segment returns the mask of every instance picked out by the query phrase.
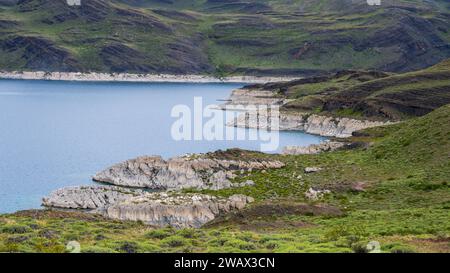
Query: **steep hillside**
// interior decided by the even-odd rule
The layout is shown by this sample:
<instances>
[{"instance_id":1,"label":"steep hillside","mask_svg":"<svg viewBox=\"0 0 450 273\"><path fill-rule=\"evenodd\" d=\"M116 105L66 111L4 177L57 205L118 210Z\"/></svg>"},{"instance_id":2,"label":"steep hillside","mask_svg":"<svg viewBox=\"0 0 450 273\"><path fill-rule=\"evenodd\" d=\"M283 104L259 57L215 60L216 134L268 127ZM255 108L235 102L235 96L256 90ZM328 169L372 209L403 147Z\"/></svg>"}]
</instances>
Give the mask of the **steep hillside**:
<instances>
[{"instance_id":1,"label":"steep hillside","mask_svg":"<svg viewBox=\"0 0 450 273\"><path fill-rule=\"evenodd\" d=\"M12 26L1 30L0 52L3 57L0 62L0 66L4 69L60 71L96 71L156 73L165 72L177 74L186 73L210 73L212 69L207 57L202 48L203 44L201 35L193 31L194 26L189 21L181 23L163 15L116 4L110 1L98 0L87 0L79 7L68 6L65 1L33 0L20 0L17 5L0 14L6 14L4 22ZM68 64L67 59L72 60Z\"/></svg>"},{"instance_id":2,"label":"steep hillside","mask_svg":"<svg viewBox=\"0 0 450 273\"><path fill-rule=\"evenodd\" d=\"M68 6L65 0L0 0L0 69L7 70L87 71L165 73L186 73L223 75L238 74L261 75L309 75L345 69L374 69L386 71L412 71L432 65L450 56L450 11L446 1L405 1L384 0L382 6L370 6L363 0L290 1L286 0L247 1L199 0L182 1L178 0L83 0L81 6Z\"/></svg>"}]
</instances>

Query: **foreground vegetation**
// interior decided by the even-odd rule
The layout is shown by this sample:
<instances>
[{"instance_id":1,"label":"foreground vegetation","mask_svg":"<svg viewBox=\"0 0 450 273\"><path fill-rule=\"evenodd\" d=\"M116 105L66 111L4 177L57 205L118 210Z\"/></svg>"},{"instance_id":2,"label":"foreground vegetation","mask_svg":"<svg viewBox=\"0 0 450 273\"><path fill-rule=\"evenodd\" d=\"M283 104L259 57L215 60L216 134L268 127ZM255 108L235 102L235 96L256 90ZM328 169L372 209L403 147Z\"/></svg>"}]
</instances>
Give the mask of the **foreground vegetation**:
<instances>
[{"instance_id":1,"label":"foreground vegetation","mask_svg":"<svg viewBox=\"0 0 450 273\"><path fill-rule=\"evenodd\" d=\"M198 230L155 229L139 223L113 221L81 213L54 211L26 211L0 217L0 251L13 252L65 252L67 242L76 240L80 243L82 252L367 252L367 244L372 241L380 242L382 252L450 252L450 105L446 105L423 117L412 119L399 124L366 130L352 140L361 143L360 148L316 155L288 156L274 156L288 164L284 169L259 172L243 173L235 180L240 181L251 179L257 184L253 187L237 188L206 193L226 196L236 193L242 193L255 197L257 201L246 210L220 218ZM330 190L321 200L311 201L304 197L309 188ZM323 168L322 172L306 174L303 169L314 166ZM254 156L269 156L255 153Z\"/></svg>"}]
</instances>

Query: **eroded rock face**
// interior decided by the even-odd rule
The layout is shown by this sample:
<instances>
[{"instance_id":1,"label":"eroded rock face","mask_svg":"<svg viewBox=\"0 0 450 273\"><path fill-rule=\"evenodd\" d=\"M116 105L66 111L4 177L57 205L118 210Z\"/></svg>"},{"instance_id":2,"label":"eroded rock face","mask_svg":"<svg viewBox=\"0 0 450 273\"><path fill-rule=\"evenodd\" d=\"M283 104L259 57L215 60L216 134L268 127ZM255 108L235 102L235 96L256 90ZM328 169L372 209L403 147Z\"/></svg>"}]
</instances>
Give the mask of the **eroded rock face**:
<instances>
[{"instance_id":1,"label":"eroded rock face","mask_svg":"<svg viewBox=\"0 0 450 273\"><path fill-rule=\"evenodd\" d=\"M279 117L279 122L275 125L271 124L271 119L260 115L258 116L244 113L227 125L244 128L251 128L279 130L297 130L312 134L329 137L335 137L344 138L352 136L353 132L373 127L389 124L384 122L352 119L348 118L340 118L317 115L301 114L295 114L281 113Z\"/></svg>"},{"instance_id":2,"label":"eroded rock face","mask_svg":"<svg viewBox=\"0 0 450 273\"><path fill-rule=\"evenodd\" d=\"M277 97L275 93L271 91L260 90L242 89L233 90L228 102L220 106L222 109L233 110L249 110L245 108L249 106L268 105L281 105L285 103L285 99L283 98Z\"/></svg>"},{"instance_id":3,"label":"eroded rock face","mask_svg":"<svg viewBox=\"0 0 450 273\"><path fill-rule=\"evenodd\" d=\"M323 152L327 152L334 151L341 148L346 146L348 144L341 142L331 141L327 141L319 144L315 144L304 147L300 146L289 146L285 147L282 153L286 155L293 155L314 154L318 154Z\"/></svg>"},{"instance_id":4,"label":"eroded rock face","mask_svg":"<svg viewBox=\"0 0 450 273\"><path fill-rule=\"evenodd\" d=\"M140 190L109 186L85 186L81 187L72 187L61 189L52 193L49 197L43 199L43 205L50 207L69 209L90 209L92 213L96 213L112 219L136 221L141 221L149 225L160 227L169 226L180 228L197 228L214 219L221 214L243 209L249 203L254 202L253 198L242 195L235 195L228 198L222 198L201 194L196 194L190 193L184 194L172 192L168 193L162 192L147 192Z\"/></svg>"},{"instance_id":5,"label":"eroded rock face","mask_svg":"<svg viewBox=\"0 0 450 273\"><path fill-rule=\"evenodd\" d=\"M47 197L43 198L43 205L47 207L51 207L69 209L97 209L111 204L116 202L125 200L143 194L143 191L111 186L80 186L78 187L69 187L57 190L53 192Z\"/></svg>"},{"instance_id":6,"label":"eroded rock face","mask_svg":"<svg viewBox=\"0 0 450 273\"><path fill-rule=\"evenodd\" d=\"M192 188L195 189L209 189L216 190L233 187L235 185L229 180L235 177L234 170L256 170L285 167L283 163L279 161L265 161L261 160L247 161L226 160L209 158L196 155L192 157L187 156L183 157L177 157L166 161L159 157L141 157L123 162L113 166L95 175L93 179L96 181L121 186L144 188L163 190L176 190Z\"/></svg>"},{"instance_id":7,"label":"eroded rock face","mask_svg":"<svg viewBox=\"0 0 450 273\"><path fill-rule=\"evenodd\" d=\"M235 195L228 198L219 198L207 195L195 194L185 194L149 193L144 195L121 202L119 202L107 207L101 212L104 216L115 219L137 221L141 221L149 225L161 227L170 226L177 228L198 228L214 219L221 214L228 213L235 210L241 210L249 203L253 202L253 198L242 195Z\"/></svg>"}]
</instances>

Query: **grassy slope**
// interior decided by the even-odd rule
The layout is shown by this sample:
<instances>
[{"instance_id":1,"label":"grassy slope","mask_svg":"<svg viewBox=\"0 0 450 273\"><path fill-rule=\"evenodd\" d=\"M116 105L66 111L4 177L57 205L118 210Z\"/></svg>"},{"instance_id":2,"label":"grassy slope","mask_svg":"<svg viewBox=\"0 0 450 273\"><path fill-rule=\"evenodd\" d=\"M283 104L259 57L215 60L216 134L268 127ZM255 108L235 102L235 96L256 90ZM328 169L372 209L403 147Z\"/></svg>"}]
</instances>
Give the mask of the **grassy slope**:
<instances>
[{"instance_id":1,"label":"grassy slope","mask_svg":"<svg viewBox=\"0 0 450 273\"><path fill-rule=\"evenodd\" d=\"M386 1L381 8L370 7L363 2L358 5L350 5L347 0L305 1L261 1L264 7L250 5L245 1L236 1L238 5L230 5L223 1L175 1L170 6L162 1L135 1L124 0L108 2L107 15L99 20L89 20L88 11L82 12L81 16L60 22L53 20L54 16L72 12L73 8L55 5L50 8L42 8L29 12L24 12L14 5L0 8L0 20L15 21L18 25L0 29L0 43L12 36L32 36L46 38L69 53L79 63L68 70L150 72L240 74L296 74L355 68L362 69L377 69L397 71L418 69L430 65L450 56L450 27L447 23L449 11L444 6L422 1ZM3 49L0 45L1 69L34 69L57 70L57 64L46 64L39 60L32 66L29 60L40 56L24 53L25 45L19 50ZM100 55L101 49L114 41L136 50L143 55L126 54L120 59L111 61ZM127 10L138 11L152 19L169 28L165 30L135 22L139 15L115 15L114 9L119 7ZM103 3L103 0L86 0L86 3ZM50 0L30 0L32 4L46 2ZM49 2L64 4L62 0ZM41 58L49 54L43 52Z\"/></svg>"},{"instance_id":2,"label":"grassy slope","mask_svg":"<svg viewBox=\"0 0 450 273\"><path fill-rule=\"evenodd\" d=\"M360 252L369 241L374 240L381 242L382 250L389 252L450 252L450 172L450 104L423 117L409 120L396 125L366 130L364 136L354 140L374 143L370 148L335 152L318 155L290 156L276 156L288 164L284 169L242 174L237 180L253 179L257 186L210 193L227 196L236 193L244 193L256 198L257 202L245 211L222 218L200 230L153 229L137 223L126 223L104 220L82 214L44 211L38 212L26 212L0 217L0 251L26 251L55 252L64 251L64 246L68 241L75 240L81 242L82 250L88 252L268 252ZM333 192L320 202L310 203L305 199L304 193L309 187L329 189ZM315 174L303 174L304 167L321 166L325 170ZM362 182L366 190L358 193L351 186L356 182Z\"/></svg>"},{"instance_id":3,"label":"grassy slope","mask_svg":"<svg viewBox=\"0 0 450 273\"><path fill-rule=\"evenodd\" d=\"M450 58L438 64L423 70L400 74L393 74L365 71L343 71L328 77L315 77L289 83L269 84L262 86L253 86L257 88L261 88L275 91L291 101L284 106L285 111L302 111L336 115L341 116L382 118L395 120L424 115L441 106L450 103Z\"/></svg>"}]
</instances>

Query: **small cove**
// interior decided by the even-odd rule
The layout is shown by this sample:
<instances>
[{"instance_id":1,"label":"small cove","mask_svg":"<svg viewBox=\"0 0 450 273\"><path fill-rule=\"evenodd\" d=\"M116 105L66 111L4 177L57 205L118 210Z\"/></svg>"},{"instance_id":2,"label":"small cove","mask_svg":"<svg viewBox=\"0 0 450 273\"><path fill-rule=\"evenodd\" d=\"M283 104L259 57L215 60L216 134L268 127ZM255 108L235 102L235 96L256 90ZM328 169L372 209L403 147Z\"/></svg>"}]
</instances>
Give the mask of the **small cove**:
<instances>
[{"instance_id":1,"label":"small cove","mask_svg":"<svg viewBox=\"0 0 450 273\"><path fill-rule=\"evenodd\" d=\"M67 186L84 185L92 184L91 177L97 172L113 164L142 155L159 155L168 158L189 153L202 153L221 149L236 148L259 150L260 141L206 141L175 141L171 136L171 127L176 119L170 116L173 106L182 104L193 107L194 97L202 97L204 105L224 103L220 100L227 99L233 89L240 88L241 84L144 83L90 82L0 80L0 213L4 213L40 207L41 198L56 189ZM299 132L280 132L280 148L290 145L308 145L322 142L323 138Z\"/></svg>"}]
</instances>

